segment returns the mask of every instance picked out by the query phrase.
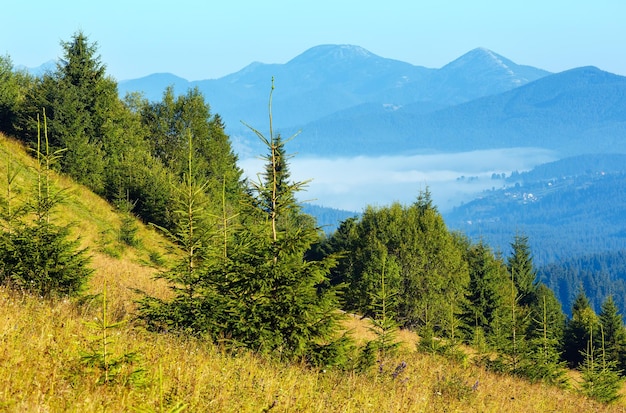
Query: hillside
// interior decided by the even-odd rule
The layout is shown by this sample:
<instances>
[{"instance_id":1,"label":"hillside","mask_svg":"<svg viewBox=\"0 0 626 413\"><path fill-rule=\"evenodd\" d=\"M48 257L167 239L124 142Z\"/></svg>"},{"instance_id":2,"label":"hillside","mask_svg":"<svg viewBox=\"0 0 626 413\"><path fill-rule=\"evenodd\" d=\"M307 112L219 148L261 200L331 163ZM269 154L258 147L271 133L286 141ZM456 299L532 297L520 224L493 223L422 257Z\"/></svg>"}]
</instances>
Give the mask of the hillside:
<instances>
[{"instance_id":1,"label":"hillside","mask_svg":"<svg viewBox=\"0 0 626 413\"><path fill-rule=\"evenodd\" d=\"M475 238L480 237L497 249L506 252L515 232L522 232L529 236L534 252L535 262L539 265L555 262L578 255L622 249L624 245L623 235L626 228L626 197L626 177L624 164L626 155L612 154L594 154L567 158L539 166L528 172L512 174L506 181L494 180L494 189L483 193L476 199L458 207L446 215L446 222L451 228L460 230Z\"/></svg>"},{"instance_id":2,"label":"hillside","mask_svg":"<svg viewBox=\"0 0 626 413\"><path fill-rule=\"evenodd\" d=\"M494 185L497 189L485 192L476 199L458 207L446 214L446 222L450 228L461 231L474 239L482 239L497 250L507 253L514 235L521 232L529 237L535 263L538 268L539 278L555 292L566 312L570 311L579 284L584 287L593 307L598 310L601 304L608 295L613 295L623 315L626 310L626 279L624 251L626 227L626 155L616 154L590 154L567 158L538 166L527 172L515 173L503 180L495 180Z\"/></svg>"},{"instance_id":3,"label":"hillside","mask_svg":"<svg viewBox=\"0 0 626 413\"><path fill-rule=\"evenodd\" d=\"M262 409L281 411L451 411L579 411L620 411L624 406L603 406L568 391L487 372L471 363L459 363L438 356L415 352L416 336L403 332L400 337L405 343L399 355L382 366L383 373L347 374L333 369L318 371L296 364L284 364L244 351L231 353L203 340L147 332L134 317L137 289L162 297L169 293L162 282L153 280L155 257L164 257L164 239L157 233L139 223L139 248L121 247L116 238L121 219L109 204L67 178L52 176L57 186L71 190L72 196L54 217L61 222L74 222L74 232L89 249L95 273L89 284L89 294L106 293L107 311L103 314L99 298L89 295L77 300L62 299L49 301L0 288L0 337L3 343L0 359L0 370L11 373L0 375L0 410L7 411L143 411L173 411L177 406L189 411L258 411ZM82 364L81 355L103 349L97 343L102 332L89 323L107 316L109 323L128 321L110 329L106 354L113 359L132 354L136 357L123 363L119 381L109 384L98 384L99 371ZM21 167L18 184L26 188L33 182L32 161L20 145L0 134L0 170L6 170L8 155ZM346 327L354 330L357 340L365 339L363 321L352 320ZM405 367L392 376L393 370L404 361ZM0 193L6 192L6 182L0 182Z\"/></svg>"},{"instance_id":4,"label":"hillside","mask_svg":"<svg viewBox=\"0 0 626 413\"><path fill-rule=\"evenodd\" d=\"M433 106L424 111L424 104L400 106L394 110L383 110L382 104L374 111L341 117L331 117L314 121L298 127L304 131L295 148L300 152L331 156L345 156L359 154L394 154L426 150L441 152L460 152L484 149L521 147L537 147L554 150L563 156L588 153L609 152L618 153L626 151L626 144L623 138L626 127L626 78L608 73L592 67L574 69L544 77L511 90L439 109Z\"/></svg>"}]
</instances>

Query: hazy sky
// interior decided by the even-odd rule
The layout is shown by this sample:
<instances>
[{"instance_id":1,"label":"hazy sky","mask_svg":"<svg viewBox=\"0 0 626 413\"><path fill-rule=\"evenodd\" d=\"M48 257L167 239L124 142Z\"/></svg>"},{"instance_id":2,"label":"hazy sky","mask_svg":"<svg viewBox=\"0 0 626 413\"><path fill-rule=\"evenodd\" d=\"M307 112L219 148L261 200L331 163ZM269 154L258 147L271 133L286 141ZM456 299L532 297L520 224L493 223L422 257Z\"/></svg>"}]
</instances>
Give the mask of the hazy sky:
<instances>
[{"instance_id":1,"label":"hazy sky","mask_svg":"<svg viewBox=\"0 0 626 413\"><path fill-rule=\"evenodd\" d=\"M44 0L12 1L2 3L0 31L0 54L8 54L16 65L36 66L63 54L58 42L69 39L78 28L99 44L99 51L110 75L119 80L134 78L157 72L170 72L190 80L217 78L239 70L253 61L268 63L284 63L309 48L321 44L352 44L361 46L378 55L436 69L476 47L486 47L520 64L527 64L555 72L585 65L592 65L617 74L626 75L626 0L542 0L510 1L494 0L449 1L391 0L382 1L328 0L303 1L287 0L249 1L226 0L212 1L111 0L107 1Z\"/></svg>"}]
</instances>

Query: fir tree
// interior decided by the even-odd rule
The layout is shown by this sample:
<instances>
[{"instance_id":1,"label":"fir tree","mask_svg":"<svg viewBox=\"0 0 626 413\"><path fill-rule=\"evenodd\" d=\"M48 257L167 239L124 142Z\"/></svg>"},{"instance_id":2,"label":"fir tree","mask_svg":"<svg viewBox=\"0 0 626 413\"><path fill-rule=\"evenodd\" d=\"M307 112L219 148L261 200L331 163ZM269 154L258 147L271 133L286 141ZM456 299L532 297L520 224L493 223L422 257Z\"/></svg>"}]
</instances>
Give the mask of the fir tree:
<instances>
[{"instance_id":1,"label":"fir tree","mask_svg":"<svg viewBox=\"0 0 626 413\"><path fill-rule=\"evenodd\" d=\"M208 258L211 230L207 209L206 183L199 183L194 174L193 138L190 131L187 131L188 146L188 168L183 177L183 185L174 187L176 194L174 216L174 230L161 229L177 248L177 259L170 269L157 277L168 281L173 292L173 299L167 300L145 296L140 303L140 313L151 328L161 330L172 330L185 332L196 335L201 335L209 332L215 323L213 315L209 313L206 287L208 283L205 264Z\"/></svg>"},{"instance_id":2,"label":"fir tree","mask_svg":"<svg viewBox=\"0 0 626 413\"><path fill-rule=\"evenodd\" d=\"M612 296L608 296L602 305L599 317L599 321L602 328L604 343L604 348L606 360L615 364L615 368L623 372L626 362L626 330L624 326L623 319L614 301Z\"/></svg>"},{"instance_id":3,"label":"fir tree","mask_svg":"<svg viewBox=\"0 0 626 413\"><path fill-rule=\"evenodd\" d=\"M271 109L273 86L270 95L270 132L267 138L256 129L251 128L268 148L265 171L260 181L253 186L252 193L254 197L253 210L244 215L261 217L260 223L248 223L233 235L237 241L225 261L226 265L216 297L220 297L220 307L226 308L223 320L225 330L233 342L264 352L271 352L285 358L308 358L313 364L332 364L339 361L345 340L337 337L339 314L337 310L338 303L335 288L328 288L328 276L336 261L336 257L328 257L318 261L307 261L304 256L318 237L318 229L307 223L302 224L295 194L304 187L305 183L288 181L288 168L282 142L273 132Z\"/></svg>"},{"instance_id":4,"label":"fir tree","mask_svg":"<svg viewBox=\"0 0 626 413\"><path fill-rule=\"evenodd\" d=\"M35 218L31 220L25 219L11 211L11 195L9 191L6 205L8 209L3 215L7 218L8 231L3 233L0 242L0 282L16 289L46 297L72 295L80 293L92 272L87 266L89 260L86 249L80 249L78 240L70 240L70 226L59 226L54 223L51 216L53 210L64 198L64 190L54 190L51 180L51 165L58 157L58 153L49 153L45 112L44 110L44 138L42 147L41 130L38 126L37 167L37 178L33 194L24 212L30 212ZM7 176L10 189L14 175L9 171Z\"/></svg>"},{"instance_id":5,"label":"fir tree","mask_svg":"<svg viewBox=\"0 0 626 413\"><path fill-rule=\"evenodd\" d=\"M519 303L523 306L529 306L536 298L535 294L536 290L536 272L533 265L532 258L528 241L528 237L520 235L516 235L512 244L512 253L507 262L508 269L512 276L519 295Z\"/></svg>"},{"instance_id":6,"label":"fir tree","mask_svg":"<svg viewBox=\"0 0 626 413\"><path fill-rule=\"evenodd\" d=\"M594 325L589 330L589 337L586 350L583 354L584 356L584 362L581 366L581 370L583 381L581 386L583 394L605 403L613 403L621 398L620 391L622 387L622 380L617 370L615 361L608 361L606 351L604 333L601 325L599 326L600 338L599 342L600 347L594 344Z\"/></svg>"},{"instance_id":7,"label":"fir tree","mask_svg":"<svg viewBox=\"0 0 626 413\"><path fill-rule=\"evenodd\" d=\"M524 362L522 368L522 374L532 381L542 381L554 385L565 387L567 383L566 369L565 363L561 361L561 355L560 348L564 318L558 317L560 320L556 322L550 318L554 318L554 312L550 309L555 303L551 300L556 300L554 296L549 289L542 284L538 289L538 297L541 303L539 310L532 311L535 315L540 314L540 318L534 318L533 323L535 326L534 330L537 334L529 339L528 352L525 356Z\"/></svg>"},{"instance_id":8,"label":"fir tree","mask_svg":"<svg viewBox=\"0 0 626 413\"><path fill-rule=\"evenodd\" d=\"M471 331L478 329L489 336L492 332L494 320L498 311L502 311L505 304L505 292L508 286L507 279L507 270L502 260L494 256L490 248L481 241L477 244L466 247L466 259L468 263L470 275L470 281L468 289L468 303L466 307L464 317L467 328Z\"/></svg>"},{"instance_id":9,"label":"fir tree","mask_svg":"<svg viewBox=\"0 0 626 413\"><path fill-rule=\"evenodd\" d=\"M104 125L111 116L110 109L118 100L116 83L105 76L105 67L97 54L97 44L89 42L88 38L79 30L70 41L61 43L65 54L58 64L55 72L46 74L38 81L27 97L21 109L19 127L27 142L36 145L36 138L31 131L35 128L31 120L34 114L44 107L48 116L51 135L50 145L53 152L60 149L67 149L58 165L61 170L97 192L102 194L104 187L104 161L102 147L105 140Z\"/></svg>"},{"instance_id":10,"label":"fir tree","mask_svg":"<svg viewBox=\"0 0 626 413\"><path fill-rule=\"evenodd\" d=\"M581 286L572 306L572 318L567 322L564 334L564 352L563 357L568 362L571 367L577 367L585 361L584 355L590 341L590 337L594 335L594 329L597 329L597 315L591 307L588 299Z\"/></svg>"}]
</instances>

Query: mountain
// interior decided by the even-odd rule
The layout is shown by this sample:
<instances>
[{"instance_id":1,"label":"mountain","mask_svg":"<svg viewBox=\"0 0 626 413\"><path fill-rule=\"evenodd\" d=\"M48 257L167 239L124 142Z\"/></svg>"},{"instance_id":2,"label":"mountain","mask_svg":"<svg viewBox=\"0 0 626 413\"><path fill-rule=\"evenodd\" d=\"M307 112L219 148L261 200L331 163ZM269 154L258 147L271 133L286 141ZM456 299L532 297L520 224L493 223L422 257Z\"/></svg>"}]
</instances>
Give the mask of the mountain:
<instances>
[{"instance_id":1,"label":"mountain","mask_svg":"<svg viewBox=\"0 0 626 413\"><path fill-rule=\"evenodd\" d=\"M520 86L543 77L551 73L529 66L519 65L504 57L486 48L476 48L434 72L427 85L421 85L418 96L420 101L431 101L452 104L462 103L482 97L497 94Z\"/></svg>"},{"instance_id":2,"label":"mountain","mask_svg":"<svg viewBox=\"0 0 626 413\"><path fill-rule=\"evenodd\" d=\"M554 150L564 155L572 155L590 152L626 152L626 82L626 78L602 71L594 67L582 67L544 77L508 91L437 110L424 110L424 103L415 103L390 111L379 111L338 118L325 118L300 127L307 133L294 143L298 152L328 155L401 153L422 150L452 152L511 147L540 147Z\"/></svg>"},{"instance_id":3,"label":"mountain","mask_svg":"<svg viewBox=\"0 0 626 413\"><path fill-rule=\"evenodd\" d=\"M30 74L34 76L40 76L47 72L53 71L56 69L57 61L52 59L36 67L29 67L22 65L17 65L16 68L18 70L24 70Z\"/></svg>"},{"instance_id":4,"label":"mountain","mask_svg":"<svg viewBox=\"0 0 626 413\"><path fill-rule=\"evenodd\" d=\"M539 166L528 172L514 173L504 181L494 180L495 189L482 193L479 197L444 214L447 225L451 228L460 231L477 240L481 239L497 250L507 253L514 236L519 232L528 236L537 265L544 265L569 259L573 257L624 249L626 242L626 154L588 154L563 159Z\"/></svg>"},{"instance_id":5,"label":"mountain","mask_svg":"<svg viewBox=\"0 0 626 413\"><path fill-rule=\"evenodd\" d=\"M134 80L120 81L118 84L118 89L122 97L127 93L135 91L142 91L145 97L152 101L156 101L161 100L163 93L167 87L172 86L177 93L182 93L189 88L189 83L187 80L170 73L156 73Z\"/></svg>"},{"instance_id":6,"label":"mountain","mask_svg":"<svg viewBox=\"0 0 626 413\"><path fill-rule=\"evenodd\" d=\"M528 172L514 173L503 181L494 175L494 185L500 188L484 192L474 200L443 214L448 227L466 234L475 241L481 240L506 256L510 253L510 244L518 233L528 237L539 279L554 291L565 311L569 312L579 286L583 287L597 312L608 295L613 296L622 314L626 314L626 154L588 154L566 158L538 166Z\"/></svg>"},{"instance_id":7,"label":"mountain","mask_svg":"<svg viewBox=\"0 0 626 413\"><path fill-rule=\"evenodd\" d=\"M356 45L322 45L311 48L284 64L267 64L255 62L237 72L218 79L194 81L190 82L170 75L153 75L143 78L119 82L119 91L121 95L131 91L142 91L151 100L159 100L166 85L174 84L176 93L184 93L188 87L198 87L211 105L213 111L221 115L231 136L250 136L249 131L241 124L241 120L257 128L265 128L267 123L267 104L272 78L274 78L276 89L273 96L273 114L277 126L290 132L319 119L330 117L339 112L349 110L361 116L378 118L393 108L417 106L427 111L439 109L497 93L507 91L550 74L540 69L517 65L509 60L486 49L475 49L440 69L432 69L378 56ZM344 139L355 139L354 133Z\"/></svg>"}]
</instances>

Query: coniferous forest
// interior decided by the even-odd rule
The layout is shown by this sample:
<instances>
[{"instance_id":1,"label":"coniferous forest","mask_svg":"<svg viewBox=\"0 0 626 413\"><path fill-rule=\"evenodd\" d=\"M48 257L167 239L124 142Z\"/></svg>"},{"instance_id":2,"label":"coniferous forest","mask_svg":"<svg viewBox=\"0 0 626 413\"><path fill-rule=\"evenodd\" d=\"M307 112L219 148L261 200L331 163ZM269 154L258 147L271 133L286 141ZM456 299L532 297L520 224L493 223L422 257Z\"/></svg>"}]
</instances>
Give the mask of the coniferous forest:
<instances>
[{"instance_id":1,"label":"coniferous forest","mask_svg":"<svg viewBox=\"0 0 626 413\"><path fill-rule=\"evenodd\" d=\"M554 291L538 279L528 238L521 233L510 240L510 250L498 254L488 245L448 229L428 190L417 193L411 205L368 206L359 217L345 219L333 234L325 234L312 216L304 213L296 197L307 185L290 179L290 138L279 135L272 116L273 81L268 79L268 125L247 125L264 145L264 167L257 180L245 179L219 113L212 113L208 99L194 88L179 96L167 87L160 101L149 101L137 93L119 99L116 81L108 76L95 44L80 31L62 45L63 55L55 70L36 78L14 68L8 56L0 57L0 130L28 148L35 162L36 186L20 187L20 171L7 152L6 191L2 196L2 233L0 237L0 282L6 289L47 300L71 299L79 303L89 302L86 286L93 274L87 248L82 247L68 226L55 222L55 211L64 208L65 193L52 182L53 173L67 176L107 200L122 217L119 239L128 246L139 246L137 219L165 236L170 250L167 260L154 258L152 265L159 266L154 282L168 286L167 294L156 295L139 289L131 324L156 336L166 335L210 342L230 353L250 351L273 360L300 363L310 369L335 370L348 375L382 371L386 357L398 351L397 332L410 331L419 335L418 351L474 364L493 372L561 388L572 388L571 370L580 372L578 392L607 404L618 400L626 367L626 331L614 297L608 296L596 314L582 288L578 290L572 308L564 310ZM354 340L341 324L354 314L368 323L375 337L365 343ZM105 372L99 381L113 381L113 367L105 352L93 351L86 358ZM106 289L103 316L94 328L105 333L117 326L106 322ZM117 364L131 363L131 354L124 354ZM391 375L395 379L404 370L401 363Z\"/></svg>"}]
</instances>

